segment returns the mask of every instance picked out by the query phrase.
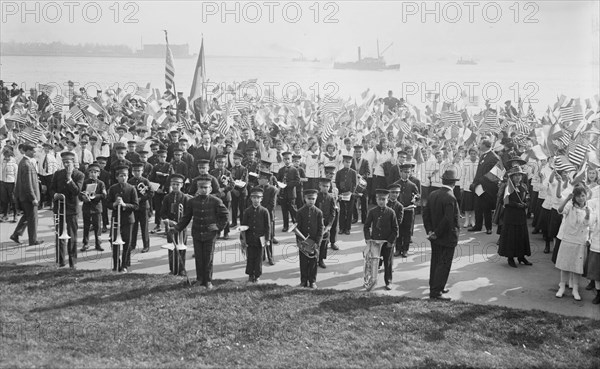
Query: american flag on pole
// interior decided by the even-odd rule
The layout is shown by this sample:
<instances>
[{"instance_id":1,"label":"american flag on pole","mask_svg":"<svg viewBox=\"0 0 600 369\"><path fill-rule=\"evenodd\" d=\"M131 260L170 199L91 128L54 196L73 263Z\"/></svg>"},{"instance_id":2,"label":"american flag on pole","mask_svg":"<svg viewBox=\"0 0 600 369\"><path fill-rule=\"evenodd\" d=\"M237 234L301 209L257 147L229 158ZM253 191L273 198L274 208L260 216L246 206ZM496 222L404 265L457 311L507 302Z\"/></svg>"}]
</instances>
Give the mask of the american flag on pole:
<instances>
[{"instance_id":1,"label":"american flag on pole","mask_svg":"<svg viewBox=\"0 0 600 369\"><path fill-rule=\"evenodd\" d=\"M47 96L51 95L51 94L54 89L54 87L50 85L43 84L39 84L38 86L38 90L41 92L44 92Z\"/></svg>"},{"instance_id":2,"label":"american flag on pole","mask_svg":"<svg viewBox=\"0 0 600 369\"><path fill-rule=\"evenodd\" d=\"M76 105L74 105L69 111L69 113L72 119L76 120L82 117L83 117L84 114L82 110Z\"/></svg>"},{"instance_id":3,"label":"american flag on pole","mask_svg":"<svg viewBox=\"0 0 600 369\"><path fill-rule=\"evenodd\" d=\"M227 134L229 131L229 126L225 117L222 117L219 121L217 128L217 131L222 135L227 135Z\"/></svg>"},{"instance_id":4,"label":"american flag on pole","mask_svg":"<svg viewBox=\"0 0 600 369\"><path fill-rule=\"evenodd\" d=\"M37 144L43 136L43 130L42 130L38 127L34 128L29 128L25 129L21 132L20 137L23 141L25 141Z\"/></svg>"},{"instance_id":5,"label":"american flag on pole","mask_svg":"<svg viewBox=\"0 0 600 369\"><path fill-rule=\"evenodd\" d=\"M166 89L171 90L169 89L174 89L175 84L174 82L175 70L172 52L171 51L169 45L167 34L167 30L164 30L165 34L166 44L166 54L165 77L165 81Z\"/></svg>"},{"instance_id":6,"label":"american flag on pole","mask_svg":"<svg viewBox=\"0 0 600 369\"><path fill-rule=\"evenodd\" d=\"M453 111L444 111L441 113L441 117L442 123L448 124L453 124L457 123L462 122L462 117L461 113Z\"/></svg>"},{"instance_id":7,"label":"american flag on pole","mask_svg":"<svg viewBox=\"0 0 600 369\"><path fill-rule=\"evenodd\" d=\"M587 154L588 150L588 146L581 143L577 143L576 144L574 140L569 146L568 155L569 160L574 166L579 167L581 166Z\"/></svg>"},{"instance_id":8,"label":"american flag on pole","mask_svg":"<svg viewBox=\"0 0 600 369\"><path fill-rule=\"evenodd\" d=\"M487 110L481 126L480 129L483 132L487 131L488 132L492 132L494 133L499 132L500 129L498 113L496 110L490 109L488 110Z\"/></svg>"},{"instance_id":9,"label":"american flag on pole","mask_svg":"<svg viewBox=\"0 0 600 369\"><path fill-rule=\"evenodd\" d=\"M558 155L555 160L555 169L559 171L568 171L566 172L572 171L576 171L576 169L574 165L570 163L569 159L564 155Z\"/></svg>"},{"instance_id":10,"label":"american flag on pole","mask_svg":"<svg viewBox=\"0 0 600 369\"><path fill-rule=\"evenodd\" d=\"M324 141L327 141L330 136L334 133L334 122L333 117L329 116L326 120L324 126L323 132L322 133L322 137Z\"/></svg>"},{"instance_id":11,"label":"american flag on pole","mask_svg":"<svg viewBox=\"0 0 600 369\"><path fill-rule=\"evenodd\" d=\"M400 129L400 131L402 131L404 135L409 135L411 131L411 125L405 120L401 120L399 125Z\"/></svg>"},{"instance_id":12,"label":"american flag on pole","mask_svg":"<svg viewBox=\"0 0 600 369\"><path fill-rule=\"evenodd\" d=\"M342 111L342 106L340 102L338 101L332 101L330 102L325 102L320 106L321 113L324 119L325 118L331 116L335 116L339 115Z\"/></svg>"}]
</instances>

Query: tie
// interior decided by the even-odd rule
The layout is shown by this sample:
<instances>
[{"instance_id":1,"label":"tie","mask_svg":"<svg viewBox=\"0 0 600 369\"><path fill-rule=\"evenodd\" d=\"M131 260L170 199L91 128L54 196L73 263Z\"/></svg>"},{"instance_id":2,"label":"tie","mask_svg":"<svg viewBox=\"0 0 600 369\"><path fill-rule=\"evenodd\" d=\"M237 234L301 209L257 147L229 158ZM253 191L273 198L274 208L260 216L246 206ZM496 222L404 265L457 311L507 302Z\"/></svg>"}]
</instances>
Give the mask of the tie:
<instances>
[{"instance_id":1,"label":"tie","mask_svg":"<svg viewBox=\"0 0 600 369\"><path fill-rule=\"evenodd\" d=\"M280 153L281 152L277 152L277 159L278 163L281 163L282 161L282 157Z\"/></svg>"},{"instance_id":2,"label":"tie","mask_svg":"<svg viewBox=\"0 0 600 369\"><path fill-rule=\"evenodd\" d=\"M44 174L48 174L48 154L46 154L43 162L43 166Z\"/></svg>"}]
</instances>

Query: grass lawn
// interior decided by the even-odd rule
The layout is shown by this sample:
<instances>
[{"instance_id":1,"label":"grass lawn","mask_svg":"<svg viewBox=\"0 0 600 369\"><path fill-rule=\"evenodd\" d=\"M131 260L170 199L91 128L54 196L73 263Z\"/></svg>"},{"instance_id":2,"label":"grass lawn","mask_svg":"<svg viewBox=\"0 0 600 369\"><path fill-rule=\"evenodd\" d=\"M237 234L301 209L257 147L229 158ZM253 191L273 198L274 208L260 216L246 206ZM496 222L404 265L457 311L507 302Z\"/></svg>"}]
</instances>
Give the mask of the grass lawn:
<instances>
[{"instance_id":1,"label":"grass lawn","mask_svg":"<svg viewBox=\"0 0 600 369\"><path fill-rule=\"evenodd\" d=\"M384 296L372 293L301 289L269 284L248 285L231 281L215 281L215 289L209 291L201 287L189 287L174 277L136 274L115 274L108 271L68 270L37 266L0 264L0 317L1 331L0 366L5 367L356 367L412 367L429 368L452 367L559 367L582 368L600 367L600 321L567 317L539 311L526 311L500 307Z\"/></svg>"}]
</instances>

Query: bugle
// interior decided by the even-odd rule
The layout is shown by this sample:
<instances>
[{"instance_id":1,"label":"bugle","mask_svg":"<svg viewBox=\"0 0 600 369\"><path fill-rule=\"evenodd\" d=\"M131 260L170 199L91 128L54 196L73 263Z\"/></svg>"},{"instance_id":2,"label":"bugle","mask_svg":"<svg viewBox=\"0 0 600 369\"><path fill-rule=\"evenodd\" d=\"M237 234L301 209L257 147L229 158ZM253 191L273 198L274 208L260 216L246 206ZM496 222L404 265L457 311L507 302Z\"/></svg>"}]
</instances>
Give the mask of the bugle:
<instances>
[{"instance_id":1,"label":"bugle","mask_svg":"<svg viewBox=\"0 0 600 369\"><path fill-rule=\"evenodd\" d=\"M112 247L116 247L116 258L112 257L115 264L113 267L114 271L119 269L119 261L121 257L121 247L126 243L122 240L121 233L121 210L122 206L119 204L117 207L117 212L116 221L113 217L111 228L112 237L111 240Z\"/></svg>"},{"instance_id":2,"label":"bugle","mask_svg":"<svg viewBox=\"0 0 600 369\"><path fill-rule=\"evenodd\" d=\"M297 224L292 224L289 229L287 233L294 233L301 238L302 242L297 242L297 246L302 253L309 258L316 258L318 255L318 246L316 242L303 235L297 228Z\"/></svg>"},{"instance_id":3,"label":"bugle","mask_svg":"<svg viewBox=\"0 0 600 369\"><path fill-rule=\"evenodd\" d=\"M381 248L383 244L388 241L382 240L366 240L367 245L363 252L365 260L364 261L364 286L368 292L369 291L376 286L378 277L378 270L380 258Z\"/></svg>"}]
</instances>

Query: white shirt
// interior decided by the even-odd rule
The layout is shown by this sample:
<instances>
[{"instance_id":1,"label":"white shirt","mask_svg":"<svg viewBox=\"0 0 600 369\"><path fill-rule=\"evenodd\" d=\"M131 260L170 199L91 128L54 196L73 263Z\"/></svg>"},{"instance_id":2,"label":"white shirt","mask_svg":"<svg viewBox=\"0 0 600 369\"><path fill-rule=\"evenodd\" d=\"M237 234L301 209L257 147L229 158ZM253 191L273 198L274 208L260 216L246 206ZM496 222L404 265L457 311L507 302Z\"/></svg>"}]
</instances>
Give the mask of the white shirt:
<instances>
[{"instance_id":1,"label":"white shirt","mask_svg":"<svg viewBox=\"0 0 600 369\"><path fill-rule=\"evenodd\" d=\"M54 174L58 169L58 164L56 156L51 150L48 154L42 152L38 157L38 169L37 167L38 173L42 176L46 176ZM47 170L44 169L44 163L45 159L47 164Z\"/></svg>"},{"instance_id":2,"label":"white shirt","mask_svg":"<svg viewBox=\"0 0 600 369\"><path fill-rule=\"evenodd\" d=\"M385 176L385 174L382 165L384 163L392 160L392 154L389 150L385 150L380 153L377 150L375 153L375 158L373 166L373 171L375 176Z\"/></svg>"},{"instance_id":3,"label":"white shirt","mask_svg":"<svg viewBox=\"0 0 600 369\"><path fill-rule=\"evenodd\" d=\"M307 178L320 178L321 176L320 158L320 154L318 150L314 153L310 150L305 153L305 165L306 163L305 173Z\"/></svg>"},{"instance_id":4,"label":"white shirt","mask_svg":"<svg viewBox=\"0 0 600 369\"><path fill-rule=\"evenodd\" d=\"M427 177L427 182L431 181L430 182L432 187L442 187L442 182L441 177L447 165L443 160L441 163L436 160L432 162L429 162L426 167Z\"/></svg>"},{"instance_id":5,"label":"white shirt","mask_svg":"<svg viewBox=\"0 0 600 369\"><path fill-rule=\"evenodd\" d=\"M369 178L372 178L374 173L373 172L375 157L375 148L371 148L365 153L364 158L368 161L369 165L369 168L371 168L371 172L369 176Z\"/></svg>"},{"instance_id":6,"label":"white shirt","mask_svg":"<svg viewBox=\"0 0 600 369\"><path fill-rule=\"evenodd\" d=\"M563 218L557 236L558 239L566 242L570 242L578 244L582 244L588 240L589 232L589 221L585 219L586 211L583 209L574 207L571 200L567 202L562 212Z\"/></svg>"},{"instance_id":7,"label":"white shirt","mask_svg":"<svg viewBox=\"0 0 600 369\"><path fill-rule=\"evenodd\" d=\"M468 159L463 160L462 170L460 179L461 187L464 191L470 192L469 186L473 183L479 161L477 157L474 163L470 158L466 158Z\"/></svg>"}]
</instances>

